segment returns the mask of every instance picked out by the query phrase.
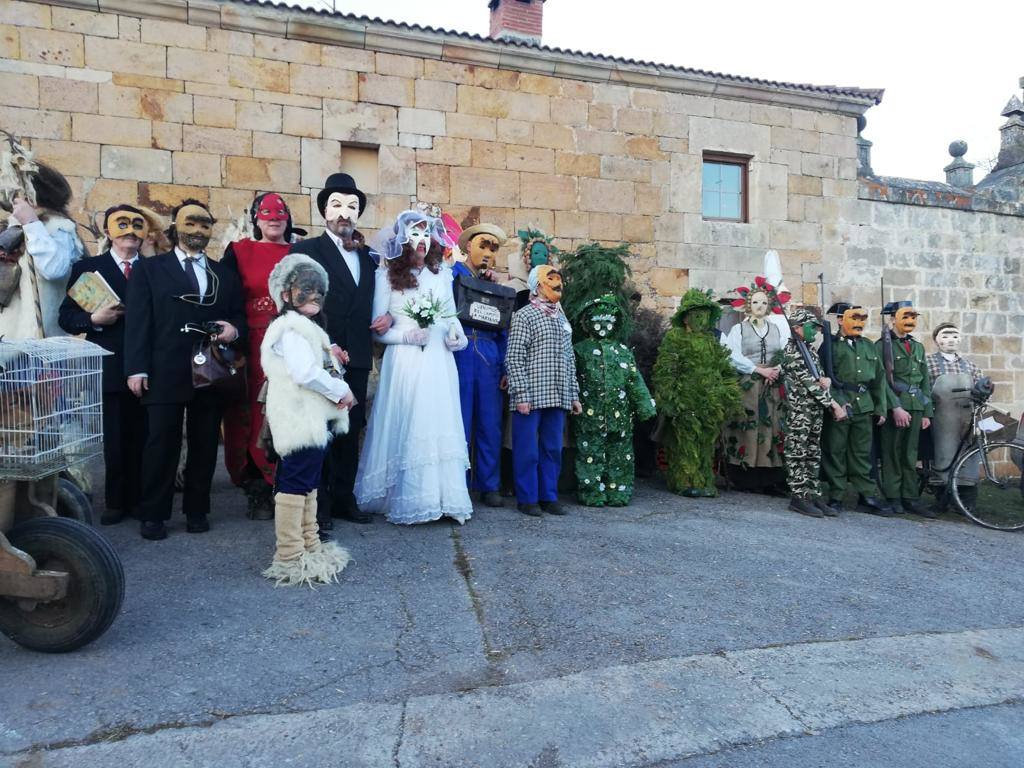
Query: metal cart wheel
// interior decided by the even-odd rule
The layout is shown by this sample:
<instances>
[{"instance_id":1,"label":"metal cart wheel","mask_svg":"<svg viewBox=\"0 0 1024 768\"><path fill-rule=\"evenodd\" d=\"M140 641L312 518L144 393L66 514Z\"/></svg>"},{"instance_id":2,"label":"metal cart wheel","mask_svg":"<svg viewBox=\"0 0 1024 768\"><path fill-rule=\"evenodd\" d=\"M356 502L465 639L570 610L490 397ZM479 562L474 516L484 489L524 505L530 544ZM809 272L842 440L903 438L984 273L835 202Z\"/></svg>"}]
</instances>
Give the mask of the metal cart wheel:
<instances>
[{"instance_id":1,"label":"metal cart wheel","mask_svg":"<svg viewBox=\"0 0 1024 768\"><path fill-rule=\"evenodd\" d=\"M56 653L72 651L93 641L105 632L119 612L124 596L124 571L117 554L103 536L85 524L66 518L43 517L28 520L14 527L8 535L11 545L31 556L40 570L68 573L67 593L62 598L49 602L0 597L0 631L22 646L38 651Z\"/></svg>"},{"instance_id":2,"label":"metal cart wheel","mask_svg":"<svg viewBox=\"0 0 1024 768\"><path fill-rule=\"evenodd\" d=\"M72 480L60 476L57 486L56 510L59 517L73 519L91 526L93 522L93 509L88 497Z\"/></svg>"},{"instance_id":3,"label":"metal cart wheel","mask_svg":"<svg viewBox=\"0 0 1024 768\"><path fill-rule=\"evenodd\" d=\"M1024 448L1016 443L998 442L989 443L969 451L958 460L953 469L949 488L954 502L961 511L977 524L992 529L1004 531L1016 531L1024 529L1024 474L1020 469L1024 464Z\"/></svg>"}]
</instances>

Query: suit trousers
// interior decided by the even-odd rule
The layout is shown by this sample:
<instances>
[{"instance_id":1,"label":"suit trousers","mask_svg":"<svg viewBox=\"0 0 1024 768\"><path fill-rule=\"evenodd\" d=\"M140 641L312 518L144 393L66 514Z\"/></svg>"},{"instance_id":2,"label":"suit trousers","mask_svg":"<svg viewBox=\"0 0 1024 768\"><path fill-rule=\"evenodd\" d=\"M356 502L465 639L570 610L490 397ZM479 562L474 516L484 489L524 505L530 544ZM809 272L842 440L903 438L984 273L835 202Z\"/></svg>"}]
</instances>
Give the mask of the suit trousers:
<instances>
[{"instance_id":1,"label":"suit trousers","mask_svg":"<svg viewBox=\"0 0 1024 768\"><path fill-rule=\"evenodd\" d=\"M184 514L190 518L202 518L208 514L210 507L210 489L216 465L222 413L223 409L221 395L209 390L196 390L192 402L149 404L145 405L147 420L147 436L142 461L142 488L143 500L139 507L141 520L153 522L165 521L171 518L175 478L181 447L183 423L186 429L187 449L182 506Z\"/></svg>"},{"instance_id":2,"label":"suit trousers","mask_svg":"<svg viewBox=\"0 0 1024 768\"><path fill-rule=\"evenodd\" d=\"M355 509L356 504L353 490L358 466L360 437L366 422L366 398L369 369L348 368L344 377L358 403L349 412L349 431L344 435L335 436L328 447L318 495L318 519L325 521L333 514L339 514L347 509Z\"/></svg>"},{"instance_id":3,"label":"suit trousers","mask_svg":"<svg viewBox=\"0 0 1024 768\"><path fill-rule=\"evenodd\" d=\"M108 510L114 510L129 514L136 514L141 497L142 456L145 443L145 409L137 398L128 391L103 393L103 446L105 470L105 505Z\"/></svg>"},{"instance_id":4,"label":"suit trousers","mask_svg":"<svg viewBox=\"0 0 1024 768\"><path fill-rule=\"evenodd\" d=\"M527 416L514 411L512 415L513 457L517 503L534 504L540 502L556 501L558 497L558 479L560 474L564 424L566 411L559 408L533 409Z\"/></svg>"}]
</instances>

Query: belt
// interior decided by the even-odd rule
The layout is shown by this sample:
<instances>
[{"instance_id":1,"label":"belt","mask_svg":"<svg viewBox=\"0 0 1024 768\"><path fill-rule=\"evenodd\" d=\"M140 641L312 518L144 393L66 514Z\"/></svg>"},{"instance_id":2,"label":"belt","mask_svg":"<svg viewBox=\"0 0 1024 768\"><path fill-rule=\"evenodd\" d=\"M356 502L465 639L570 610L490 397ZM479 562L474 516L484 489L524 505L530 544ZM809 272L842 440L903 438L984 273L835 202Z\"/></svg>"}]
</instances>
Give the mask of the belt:
<instances>
[{"instance_id":1,"label":"belt","mask_svg":"<svg viewBox=\"0 0 1024 768\"><path fill-rule=\"evenodd\" d=\"M834 387L846 392L852 392L858 394L862 394L868 392L868 386L861 384L854 384L838 382L833 382Z\"/></svg>"},{"instance_id":2,"label":"belt","mask_svg":"<svg viewBox=\"0 0 1024 768\"><path fill-rule=\"evenodd\" d=\"M252 299L246 302L246 313L276 313L277 309L275 304L271 297L268 295Z\"/></svg>"}]
</instances>

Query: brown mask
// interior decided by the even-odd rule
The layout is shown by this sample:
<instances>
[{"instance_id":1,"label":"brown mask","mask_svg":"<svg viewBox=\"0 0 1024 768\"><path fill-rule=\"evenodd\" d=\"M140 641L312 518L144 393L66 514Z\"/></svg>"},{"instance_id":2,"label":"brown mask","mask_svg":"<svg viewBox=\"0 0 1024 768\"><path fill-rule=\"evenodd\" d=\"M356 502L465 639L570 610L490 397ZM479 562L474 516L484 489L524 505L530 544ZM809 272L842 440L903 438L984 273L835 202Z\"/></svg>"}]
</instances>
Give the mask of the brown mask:
<instances>
[{"instance_id":1,"label":"brown mask","mask_svg":"<svg viewBox=\"0 0 1024 768\"><path fill-rule=\"evenodd\" d=\"M477 273L489 269L494 263L500 244L498 238L488 233L483 233L473 237L468 244L467 262L473 271Z\"/></svg>"},{"instance_id":2,"label":"brown mask","mask_svg":"<svg viewBox=\"0 0 1024 768\"><path fill-rule=\"evenodd\" d=\"M194 252L201 252L206 248L212 235L214 220L208 210L198 205L190 204L182 207L177 213L174 223L179 242L186 248Z\"/></svg>"},{"instance_id":3,"label":"brown mask","mask_svg":"<svg viewBox=\"0 0 1024 768\"><path fill-rule=\"evenodd\" d=\"M548 265L543 265L538 268L538 294L547 301L555 304L561 300L563 291L563 283L561 273L556 269Z\"/></svg>"},{"instance_id":4,"label":"brown mask","mask_svg":"<svg viewBox=\"0 0 1024 768\"><path fill-rule=\"evenodd\" d=\"M843 337L856 338L862 336L868 317L867 313L861 308L852 308L846 310L840 318L839 322Z\"/></svg>"},{"instance_id":5,"label":"brown mask","mask_svg":"<svg viewBox=\"0 0 1024 768\"><path fill-rule=\"evenodd\" d=\"M912 333L916 328L919 315L917 311L911 307L898 308L893 319L893 328L900 337L906 336Z\"/></svg>"},{"instance_id":6,"label":"brown mask","mask_svg":"<svg viewBox=\"0 0 1024 768\"><path fill-rule=\"evenodd\" d=\"M132 235L144 241L149 231L149 225L145 218L140 214L125 210L112 213L106 223L106 233L112 240L128 235Z\"/></svg>"}]
</instances>

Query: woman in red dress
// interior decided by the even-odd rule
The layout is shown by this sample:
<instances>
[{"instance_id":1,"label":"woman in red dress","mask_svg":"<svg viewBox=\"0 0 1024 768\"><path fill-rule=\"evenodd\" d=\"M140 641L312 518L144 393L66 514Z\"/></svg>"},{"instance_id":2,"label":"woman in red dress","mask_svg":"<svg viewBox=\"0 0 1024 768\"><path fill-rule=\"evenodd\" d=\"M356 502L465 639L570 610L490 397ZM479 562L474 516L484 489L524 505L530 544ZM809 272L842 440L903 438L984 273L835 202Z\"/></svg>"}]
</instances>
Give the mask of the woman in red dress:
<instances>
[{"instance_id":1,"label":"woman in red dress","mask_svg":"<svg viewBox=\"0 0 1024 768\"><path fill-rule=\"evenodd\" d=\"M275 265L288 253L294 232L290 211L280 194L270 192L257 196L249 209L253 227L253 239L247 238L228 244L221 262L237 272L242 282L248 326L247 384L248 388L247 401L230 404L225 411L224 422L225 465L233 482L245 491L248 501L248 514L251 519L269 520L274 518L272 495L275 466L256 444L263 422L262 407L256 400L264 379L260 358L260 346L267 327L276 315L276 307L268 292L268 278Z\"/></svg>"}]
</instances>

